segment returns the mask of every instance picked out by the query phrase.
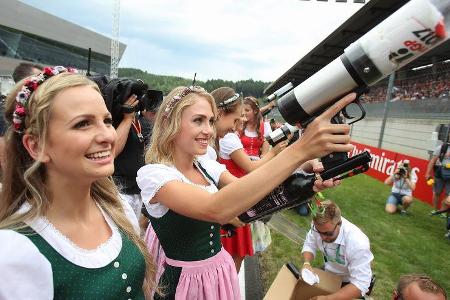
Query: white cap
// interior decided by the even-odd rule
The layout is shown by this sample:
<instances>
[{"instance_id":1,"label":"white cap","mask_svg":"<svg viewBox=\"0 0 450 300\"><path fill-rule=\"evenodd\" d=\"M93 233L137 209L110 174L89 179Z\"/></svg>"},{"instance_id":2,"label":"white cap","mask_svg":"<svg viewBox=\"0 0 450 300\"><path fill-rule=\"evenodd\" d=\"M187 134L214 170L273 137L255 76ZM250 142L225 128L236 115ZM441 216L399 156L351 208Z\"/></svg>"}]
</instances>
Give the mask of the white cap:
<instances>
[{"instance_id":1,"label":"white cap","mask_svg":"<svg viewBox=\"0 0 450 300\"><path fill-rule=\"evenodd\" d=\"M406 165L410 163L410 161L406 159L404 161L403 159L403 164Z\"/></svg>"}]
</instances>

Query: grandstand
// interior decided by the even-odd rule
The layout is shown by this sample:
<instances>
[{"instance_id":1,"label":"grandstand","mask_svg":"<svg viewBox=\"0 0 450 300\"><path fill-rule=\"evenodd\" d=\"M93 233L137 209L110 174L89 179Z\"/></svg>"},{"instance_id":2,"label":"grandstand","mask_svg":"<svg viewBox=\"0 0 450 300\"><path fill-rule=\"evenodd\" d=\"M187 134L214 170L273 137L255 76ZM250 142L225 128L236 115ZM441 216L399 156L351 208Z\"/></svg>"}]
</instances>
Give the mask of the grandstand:
<instances>
[{"instance_id":1,"label":"grandstand","mask_svg":"<svg viewBox=\"0 0 450 300\"><path fill-rule=\"evenodd\" d=\"M436 63L420 67L403 70L397 73L397 79L394 83L393 95L391 97L391 102L396 101L410 101L434 99L441 99L445 101L450 100L449 91L450 93L450 60ZM386 101L387 83L387 79L370 88L370 92L362 97L362 100L367 103L382 102Z\"/></svg>"},{"instance_id":2,"label":"grandstand","mask_svg":"<svg viewBox=\"0 0 450 300\"><path fill-rule=\"evenodd\" d=\"M91 72L109 74L111 57L111 39L107 37L52 15L16 0L2 0L0 4L0 78L4 85L8 85L7 74L11 74L15 67L21 62L26 61L44 65L62 65L74 67L80 70L87 70L88 49L92 48L91 61ZM119 52L121 58L127 46L121 42Z\"/></svg>"}]
</instances>

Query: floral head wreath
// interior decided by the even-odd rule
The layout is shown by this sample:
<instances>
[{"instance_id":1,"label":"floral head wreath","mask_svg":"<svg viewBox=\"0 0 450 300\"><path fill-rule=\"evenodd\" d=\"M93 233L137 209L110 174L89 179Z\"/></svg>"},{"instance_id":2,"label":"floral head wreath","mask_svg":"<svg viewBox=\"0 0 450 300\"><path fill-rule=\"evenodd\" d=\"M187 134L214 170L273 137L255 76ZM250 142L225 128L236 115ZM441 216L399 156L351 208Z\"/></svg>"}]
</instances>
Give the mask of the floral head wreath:
<instances>
[{"instance_id":1,"label":"floral head wreath","mask_svg":"<svg viewBox=\"0 0 450 300\"><path fill-rule=\"evenodd\" d=\"M25 118L27 114L27 108L28 101L33 93L41 84L49 78L61 73L67 72L76 73L77 71L76 69L61 67L63 66L57 66L53 67L45 67L42 73L31 77L25 81L21 89L18 93L16 97L16 104L15 109L13 113L13 126L14 130L18 133L23 133L25 124Z\"/></svg>"},{"instance_id":2,"label":"floral head wreath","mask_svg":"<svg viewBox=\"0 0 450 300\"><path fill-rule=\"evenodd\" d=\"M256 106L258 108L259 108L259 104L256 98L249 96L247 97L245 97L244 100L248 100L253 102Z\"/></svg>"},{"instance_id":3,"label":"floral head wreath","mask_svg":"<svg viewBox=\"0 0 450 300\"><path fill-rule=\"evenodd\" d=\"M171 113L178 102L189 94L191 93L198 92L205 92L206 90L199 86L190 86L181 90L180 92L173 96L173 97L167 104L164 111L163 116L163 117L167 119Z\"/></svg>"}]
</instances>

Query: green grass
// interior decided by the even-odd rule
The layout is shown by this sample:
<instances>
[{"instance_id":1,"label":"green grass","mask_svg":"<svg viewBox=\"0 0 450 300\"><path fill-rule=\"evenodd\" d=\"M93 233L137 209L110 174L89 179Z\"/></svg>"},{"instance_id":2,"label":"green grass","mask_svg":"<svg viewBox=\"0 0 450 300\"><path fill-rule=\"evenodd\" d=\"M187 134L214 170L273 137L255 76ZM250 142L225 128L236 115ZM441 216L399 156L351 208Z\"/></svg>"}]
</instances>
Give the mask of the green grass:
<instances>
[{"instance_id":1,"label":"green grass","mask_svg":"<svg viewBox=\"0 0 450 300\"><path fill-rule=\"evenodd\" d=\"M409 210L410 215L404 216L399 214L389 215L384 212L385 201L390 193L390 187L366 175L359 175L352 178L346 179L339 187L322 192L326 197L337 202L342 211L344 217L361 228L364 233L369 237L372 251L375 257L372 268L378 278L371 296L377 299L391 299L391 293L401 274L412 273L425 273L441 284L450 293L450 241L444 238L445 228L445 219L430 216L431 207L417 200L412 205ZM261 264L263 284L266 292L281 266L287 262L294 262L299 268L301 264L301 247L295 244L283 236L272 230L272 245L262 254ZM310 225L310 217L302 217L290 210L283 213L291 220L306 230ZM315 265L320 265L324 263L316 258Z\"/></svg>"}]
</instances>

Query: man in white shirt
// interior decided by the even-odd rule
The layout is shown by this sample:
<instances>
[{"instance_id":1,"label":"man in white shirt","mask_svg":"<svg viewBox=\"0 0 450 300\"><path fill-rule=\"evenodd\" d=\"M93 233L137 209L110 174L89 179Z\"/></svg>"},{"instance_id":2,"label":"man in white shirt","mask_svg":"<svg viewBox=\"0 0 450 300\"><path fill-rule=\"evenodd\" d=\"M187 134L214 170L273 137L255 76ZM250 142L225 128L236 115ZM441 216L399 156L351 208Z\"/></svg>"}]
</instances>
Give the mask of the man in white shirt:
<instances>
[{"instance_id":1,"label":"man in white shirt","mask_svg":"<svg viewBox=\"0 0 450 300\"><path fill-rule=\"evenodd\" d=\"M369 290L372 276L371 263L374 257L370 249L370 243L368 237L356 226L341 216L340 208L333 202L329 200L321 201L318 212L313 217L312 226L307 235L302 251L304 262L302 269L306 268L312 271L311 262L314 258L318 249L323 254L325 262L325 271L342 276L343 282L341 289L331 295L314 297L315 300L332 299L348 299L359 298L365 295Z\"/></svg>"}]
</instances>

